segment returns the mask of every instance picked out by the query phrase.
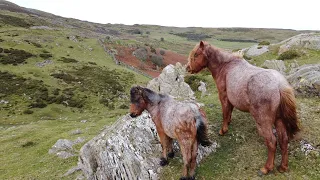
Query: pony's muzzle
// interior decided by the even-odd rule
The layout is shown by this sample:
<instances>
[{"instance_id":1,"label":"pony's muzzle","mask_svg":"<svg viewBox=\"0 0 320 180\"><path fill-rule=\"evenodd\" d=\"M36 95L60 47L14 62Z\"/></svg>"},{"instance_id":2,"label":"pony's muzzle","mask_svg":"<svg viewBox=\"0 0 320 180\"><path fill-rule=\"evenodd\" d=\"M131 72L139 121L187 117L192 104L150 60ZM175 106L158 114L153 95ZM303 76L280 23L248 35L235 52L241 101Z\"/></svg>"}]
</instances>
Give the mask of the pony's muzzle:
<instances>
[{"instance_id":1,"label":"pony's muzzle","mask_svg":"<svg viewBox=\"0 0 320 180\"><path fill-rule=\"evenodd\" d=\"M130 116L133 118L137 117L137 114L131 113L130 112Z\"/></svg>"},{"instance_id":2,"label":"pony's muzzle","mask_svg":"<svg viewBox=\"0 0 320 180\"><path fill-rule=\"evenodd\" d=\"M193 74L193 70L192 72L191 68L189 64L186 66L186 71L192 74Z\"/></svg>"},{"instance_id":3,"label":"pony's muzzle","mask_svg":"<svg viewBox=\"0 0 320 180\"><path fill-rule=\"evenodd\" d=\"M188 63L186 66L186 71L189 72L191 71L190 65Z\"/></svg>"}]
</instances>

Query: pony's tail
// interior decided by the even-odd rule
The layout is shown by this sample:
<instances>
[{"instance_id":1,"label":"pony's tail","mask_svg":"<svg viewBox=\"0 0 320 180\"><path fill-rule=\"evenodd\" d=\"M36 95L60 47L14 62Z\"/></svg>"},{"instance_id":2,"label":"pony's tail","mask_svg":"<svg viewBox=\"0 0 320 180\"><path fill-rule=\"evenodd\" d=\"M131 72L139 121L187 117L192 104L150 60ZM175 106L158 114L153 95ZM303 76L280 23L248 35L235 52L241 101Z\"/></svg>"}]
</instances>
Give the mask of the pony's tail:
<instances>
[{"instance_id":1,"label":"pony's tail","mask_svg":"<svg viewBox=\"0 0 320 180\"><path fill-rule=\"evenodd\" d=\"M197 135L197 141L203 146L209 146L213 143L209 140L208 134L208 131L207 124L204 123L203 118L205 118L205 114L201 111L199 112L201 112L201 116L198 116L194 119L196 119Z\"/></svg>"},{"instance_id":2,"label":"pony's tail","mask_svg":"<svg viewBox=\"0 0 320 180\"><path fill-rule=\"evenodd\" d=\"M300 130L300 125L298 121L296 109L296 102L293 90L291 87L286 87L282 89L280 89L280 104L278 110L278 115L281 119L286 128L287 134L289 138L289 139L293 139L294 135L296 135Z\"/></svg>"}]
</instances>

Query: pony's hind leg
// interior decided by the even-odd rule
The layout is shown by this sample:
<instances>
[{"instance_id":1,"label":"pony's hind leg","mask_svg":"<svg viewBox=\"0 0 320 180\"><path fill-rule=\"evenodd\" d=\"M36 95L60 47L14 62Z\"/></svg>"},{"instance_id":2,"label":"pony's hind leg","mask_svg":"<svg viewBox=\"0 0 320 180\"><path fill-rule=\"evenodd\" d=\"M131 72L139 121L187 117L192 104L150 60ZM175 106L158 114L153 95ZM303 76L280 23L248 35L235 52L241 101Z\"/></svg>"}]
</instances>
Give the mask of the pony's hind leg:
<instances>
[{"instance_id":1,"label":"pony's hind leg","mask_svg":"<svg viewBox=\"0 0 320 180\"><path fill-rule=\"evenodd\" d=\"M280 144L282 160L281 161L281 165L277 168L280 173L284 172L288 170L288 138L289 140L285 126L282 121L281 119L277 119L275 124L277 132L279 144Z\"/></svg>"},{"instance_id":2,"label":"pony's hind leg","mask_svg":"<svg viewBox=\"0 0 320 180\"><path fill-rule=\"evenodd\" d=\"M180 179L180 180L189 179L188 175L188 171L189 171L192 158L191 155L192 157L191 144L187 142L184 142L189 140L183 140L179 142L181 151L183 158L184 165L183 166L183 173L182 171L183 176Z\"/></svg>"},{"instance_id":3,"label":"pony's hind leg","mask_svg":"<svg viewBox=\"0 0 320 180\"><path fill-rule=\"evenodd\" d=\"M177 139L180 146L182 157L183 155L183 164L184 162L182 176L180 179L181 180L190 179L189 175L188 177L188 172L191 167L192 157L192 153L193 143L197 141L196 140L189 137L192 136L190 132L184 131L180 131L179 135L178 133L177 135ZM196 136L197 135L194 135L194 139Z\"/></svg>"},{"instance_id":4,"label":"pony's hind leg","mask_svg":"<svg viewBox=\"0 0 320 180\"><path fill-rule=\"evenodd\" d=\"M189 179L194 179L196 166L196 162L198 147L198 143L196 140L192 146L191 159L189 174L191 178Z\"/></svg>"},{"instance_id":5,"label":"pony's hind leg","mask_svg":"<svg viewBox=\"0 0 320 180\"><path fill-rule=\"evenodd\" d=\"M257 121L256 125L257 124L258 133L263 137L265 141L265 145L267 146L268 150L268 157L266 162L263 168L260 169L259 174L259 175L263 175L267 174L272 171L273 171L274 166L274 162L276 150L276 142L277 144L276 138L272 131L272 126L271 119L260 119L263 121L268 123L261 123L261 121L255 120Z\"/></svg>"},{"instance_id":6,"label":"pony's hind leg","mask_svg":"<svg viewBox=\"0 0 320 180\"><path fill-rule=\"evenodd\" d=\"M272 113L268 112L268 109L266 105L265 107L261 107L253 110L249 112L253 115L253 116L256 122L256 124L259 135L263 137L266 145L268 149L268 155L267 160L264 166L265 167L262 167L258 173L261 177L261 175L265 175L272 171L273 171L274 166L274 162L276 150L276 142L277 144L276 138L272 131L272 127L274 123L275 119Z\"/></svg>"}]
</instances>

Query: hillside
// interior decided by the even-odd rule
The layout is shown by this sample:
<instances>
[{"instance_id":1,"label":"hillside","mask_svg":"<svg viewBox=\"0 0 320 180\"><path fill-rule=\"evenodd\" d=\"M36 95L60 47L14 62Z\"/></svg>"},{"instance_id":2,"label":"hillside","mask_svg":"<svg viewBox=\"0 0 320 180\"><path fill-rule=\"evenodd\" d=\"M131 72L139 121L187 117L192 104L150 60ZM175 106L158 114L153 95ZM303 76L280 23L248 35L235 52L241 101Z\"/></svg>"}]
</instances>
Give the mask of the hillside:
<instances>
[{"instance_id":1,"label":"hillside","mask_svg":"<svg viewBox=\"0 0 320 180\"><path fill-rule=\"evenodd\" d=\"M219 47L232 51L248 47L263 41L277 43L295 35L310 31L302 31L278 29L226 28L196 28L192 27L182 28L151 25L144 25L100 24L62 17L37 10L25 8L9 2L0 0L0 145L0 179L75 179L76 175L68 177L62 177L67 170L76 164L78 159L76 156L66 159L60 159L47 152L58 139L69 139L74 140L80 137L87 141L94 137L105 127L113 123L118 117L127 113L129 106L129 88L135 84L145 85L151 78L159 75L164 66L178 62L186 64L188 53L199 40L205 40ZM215 87L209 75L201 75L208 83L208 87L214 95L209 98L202 98L197 94L200 102L205 103L208 116L213 126L212 131L217 129L221 116ZM313 107L310 117L316 119L318 111L314 106L318 103L318 99L303 98L298 101L305 105L300 109ZM276 56L272 50L269 53L253 58L252 62L260 66L265 58ZM213 174L205 167L213 167L207 160L204 167L200 168L199 172L203 178L206 174L218 177L217 172ZM180 165L177 159L173 164L174 169L165 169L166 175L174 177ZM241 143L248 140L240 140L240 144L232 145L230 151L237 152L234 148L242 148ZM314 55L311 62L316 62L320 54L315 51L309 51ZM252 132L255 125L251 123L243 130ZM247 116L239 113L234 117L248 120ZM216 157L229 158L223 151ZM222 138L230 144L234 144L234 139ZM74 146L77 152L85 141ZM303 56L301 62L308 63L307 56ZM226 173L223 169L219 169L220 175ZM238 130L234 130L239 136L243 135ZM255 134L243 134L247 136L258 136ZM210 107L214 101L214 112ZM213 156L208 159L220 160ZM301 166L300 160L295 158L294 162L298 161ZM308 118L308 114L304 114L303 118ZM233 126L243 126L239 123ZM233 166L228 164L229 170ZM318 139L313 140L317 143Z\"/></svg>"}]
</instances>

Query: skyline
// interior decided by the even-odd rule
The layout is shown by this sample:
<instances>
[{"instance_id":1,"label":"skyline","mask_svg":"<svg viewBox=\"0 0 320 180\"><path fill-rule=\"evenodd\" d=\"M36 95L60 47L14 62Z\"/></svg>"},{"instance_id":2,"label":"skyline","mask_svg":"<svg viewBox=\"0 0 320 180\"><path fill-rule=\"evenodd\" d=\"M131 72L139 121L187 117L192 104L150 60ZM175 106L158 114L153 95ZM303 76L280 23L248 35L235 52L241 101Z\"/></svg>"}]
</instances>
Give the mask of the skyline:
<instances>
[{"instance_id":1,"label":"skyline","mask_svg":"<svg viewBox=\"0 0 320 180\"><path fill-rule=\"evenodd\" d=\"M250 0L244 0L240 1L234 0L228 0L213 2L209 0L204 0L192 3L189 1L173 1L165 0L153 2L144 0L129 1L125 0L110 1L108 2L96 0L87 1L79 0L81 1L71 0L66 1L60 0L51 1L49 0L8 0L22 7L36 9L64 17L105 24L109 23L114 24L124 24L128 25L139 24L167 26L182 27L195 27L214 28L223 27L266 28L305 30L320 30L320 24L316 23L319 16L317 12L320 6L320 2L313 0L296 1L282 0L283 1L271 0L265 2Z\"/></svg>"}]
</instances>

